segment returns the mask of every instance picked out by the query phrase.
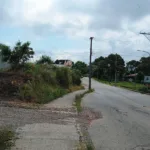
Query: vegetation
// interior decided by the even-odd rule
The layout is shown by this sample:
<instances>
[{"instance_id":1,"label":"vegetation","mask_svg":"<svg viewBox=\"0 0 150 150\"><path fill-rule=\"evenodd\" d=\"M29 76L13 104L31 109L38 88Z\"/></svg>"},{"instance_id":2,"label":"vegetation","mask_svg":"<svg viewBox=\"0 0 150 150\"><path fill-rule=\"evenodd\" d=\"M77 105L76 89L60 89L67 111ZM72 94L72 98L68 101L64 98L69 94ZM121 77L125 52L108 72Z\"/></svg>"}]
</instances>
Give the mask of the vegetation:
<instances>
[{"instance_id":1,"label":"vegetation","mask_svg":"<svg viewBox=\"0 0 150 150\"><path fill-rule=\"evenodd\" d=\"M118 77L120 80L123 76L125 68L125 64L123 59L120 55L116 54L110 54L108 57L104 58L105 57L100 57L96 59L95 60L92 64L93 70L93 77L100 79L107 80L111 81L112 80L115 78L115 72L117 72Z\"/></svg>"},{"instance_id":2,"label":"vegetation","mask_svg":"<svg viewBox=\"0 0 150 150\"><path fill-rule=\"evenodd\" d=\"M146 57L142 57L139 61L133 60L129 61L126 65L126 68L124 62L125 62L121 56L117 54L110 54L109 56L105 57L100 57L94 60L93 64L92 62L93 77L104 83L118 86L134 90L142 92L149 92L149 89L143 83L144 79L144 75L149 76L150 76L150 57L144 58ZM131 74L134 74L134 76L130 77L127 76ZM133 82L129 82L129 78L131 78ZM115 79L116 77L117 84L114 83Z\"/></svg>"},{"instance_id":3,"label":"vegetation","mask_svg":"<svg viewBox=\"0 0 150 150\"><path fill-rule=\"evenodd\" d=\"M78 112L81 112L82 110L81 103L82 99L86 94L94 92L94 89L90 89L92 90L89 90L85 92L82 94L77 94L75 97L75 105L77 109Z\"/></svg>"},{"instance_id":4,"label":"vegetation","mask_svg":"<svg viewBox=\"0 0 150 150\"><path fill-rule=\"evenodd\" d=\"M0 44L0 48L1 50L0 54L2 58L3 63L4 62L8 62L11 65L13 69L17 69L25 65L26 62L31 58L33 58L34 52L32 48L30 46L30 42L23 43L22 44L19 40L11 51L11 48L10 47L3 44Z\"/></svg>"},{"instance_id":5,"label":"vegetation","mask_svg":"<svg viewBox=\"0 0 150 150\"><path fill-rule=\"evenodd\" d=\"M53 62L49 56L44 55L42 56L41 57L36 63L39 64L53 64Z\"/></svg>"},{"instance_id":6,"label":"vegetation","mask_svg":"<svg viewBox=\"0 0 150 150\"><path fill-rule=\"evenodd\" d=\"M87 150L94 150L93 146L91 144L87 144Z\"/></svg>"},{"instance_id":7,"label":"vegetation","mask_svg":"<svg viewBox=\"0 0 150 150\"><path fill-rule=\"evenodd\" d=\"M14 145L15 136L15 132L10 129L6 128L1 128L0 131L0 149L3 150L10 149L10 147Z\"/></svg>"},{"instance_id":8,"label":"vegetation","mask_svg":"<svg viewBox=\"0 0 150 150\"><path fill-rule=\"evenodd\" d=\"M95 80L96 80L102 83L111 85L125 88L132 90L137 91L144 93L146 93L150 92L150 91L146 85L138 83L130 82L126 82L124 81L120 82L122 81L115 83L116 82L111 82L104 80L100 80L95 78Z\"/></svg>"},{"instance_id":9,"label":"vegetation","mask_svg":"<svg viewBox=\"0 0 150 150\"><path fill-rule=\"evenodd\" d=\"M77 74L77 76L73 76L75 75L74 71L67 68L58 68L52 65L47 65L28 64L25 71L28 75L32 76L32 80L20 87L19 91L19 95L21 99L26 100L33 101L37 103L46 103L51 101L59 97L60 97L69 92L73 90L70 89L73 89L74 85L78 90L77 86L80 87L80 82L81 84L80 78Z\"/></svg>"},{"instance_id":10,"label":"vegetation","mask_svg":"<svg viewBox=\"0 0 150 150\"><path fill-rule=\"evenodd\" d=\"M80 77L81 79L81 75L78 70L74 69L70 69L65 67L60 68L53 65L53 62L49 56L42 56L36 63L32 63L28 62L29 59L33 57L34 53L33 49L30 46L30 42L22 43L19 41L12 50L9 46L2 44L0 44L0 54L3 62L8 62L11 66L11 72L14 72L15 74L20 73L24 75L22 76L28 76L25 78L21 78L18 82L16 77L15 81L10 81L9 84L13 85L16 90L18 86L18 90L17 95L18 95L20 99L38 103L46 103L51 101L57 98L62 96L67 93L77 89L84 88L80 86L81 82ZM23 79L27 80L25 83Z\"/></svg>"},{"instance_id":11,"label":"vegetation","mask_svg":"<svg viewBox=\"0 0 150 150\"><path fill-rule=\"evenodd\" d=\"M75 70L78 70L78 73L79 71L82 76L87 74L88 72L88 68L87 64L81 61L77 61L73 66L72 68Z\"/></svg>"},{"instance_id":12,"label":"vegetation","mask_svg":"<svg viewBox=\"0 0 150 150\"><path fill-rule=\"evenodd\" d=\"M132 74L138 74L136 78L136 82L137 82L141 83L144 79L144 75L150 76L150 57L142 57L139 61L133 60L129 61L126 65L126 68L124 62L125 62L121 56L117 54L111 54L106 57L100 57L94 60L93 64L92 62L93 72L93 77L94 77L101 80L114 81L115 79L115 72L116 74L117 80L122 81L127 75Z\"/></svg>"}]
</instances>

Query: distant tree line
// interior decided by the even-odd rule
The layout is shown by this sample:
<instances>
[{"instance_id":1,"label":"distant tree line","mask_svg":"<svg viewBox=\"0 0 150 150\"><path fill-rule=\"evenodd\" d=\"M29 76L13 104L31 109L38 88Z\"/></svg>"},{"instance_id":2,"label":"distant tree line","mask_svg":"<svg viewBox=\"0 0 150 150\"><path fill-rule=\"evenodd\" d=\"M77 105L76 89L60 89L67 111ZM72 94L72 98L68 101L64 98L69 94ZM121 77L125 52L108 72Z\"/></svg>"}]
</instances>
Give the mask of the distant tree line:
<instances>
[{"instance_id":1,"label":"distant tree line","mask_svg":"<svg viewBox=\"0 0 150 150\"><path fill-rule=\"evenodd\" d=\"M125 64L125 62L123 58L118 54L111 54L106 57L104 57L100 56L100 57L95 59L92 63L92 76L99 79L113 81L115 80L115 75L118 81L119 80L124 80L124 78L128 75L133 74L137 74L136 80L137 82L141 82L144 78L144 75L149 76L150 76L150 57L142 57L139 61L135 60L132 60L128 62ZM79 70L80 72L83 76L87 74L88 74L88 65L81 61L77 61L73 66L73 68Z\"/></svg>"}]
</instances>

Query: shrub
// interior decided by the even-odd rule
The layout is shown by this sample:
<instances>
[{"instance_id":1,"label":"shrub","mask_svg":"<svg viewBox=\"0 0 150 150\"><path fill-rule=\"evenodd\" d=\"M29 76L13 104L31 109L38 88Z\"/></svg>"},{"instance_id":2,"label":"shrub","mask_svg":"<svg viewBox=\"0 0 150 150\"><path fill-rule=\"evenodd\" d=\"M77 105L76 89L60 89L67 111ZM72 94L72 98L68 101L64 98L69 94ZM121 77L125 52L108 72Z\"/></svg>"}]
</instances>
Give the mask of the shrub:
<instances>
[{"instance_id":1,"label":"shrub","mask_svg":"<svg viewBox=\"0 0 150 150\"><path fill-rule=\"evenodd\" d=\"M145 87L140 88L139 91L144 93L148 93L149 92L148 87L145 86Z\"/></svg>"},{"instance_id":2,"label":"shrub","mask_svg":"<svg viewBox=\"0 0 150 150\"><path fill-rule=\"evenodd\" d=\"M58 68L56 71L56 79L61 87L67 88L68 89L72 83L71 71L67 68Z\"/></svg>"},{"instance_id":3,"label":"shrub","mask_svg":"<svg viewBox=\"0 0 150 150\"><path fill-rule=\"evenodd\" d=\"M73 85L80 85L81 83L80 74L78 74L78 71L74 70L72 72L72 81Z\"/></svg>"},{"instance_id":4,"label":"shrub","mask_svg":"<svg viewBox=\"0 0 150 150\"><path fill-rule=\"evenodd\" d=\"M28 81L29 82L25 84L19 88L19 94L20 98L24 100L33 101L39 103L46 103L51 101L57 98L62 96L68 92L69 92L70 88L76 85L80 85L81 83L80 77L78 73L78 72L70 70L71 69L65 68L59 68L52 66L54 65L42 64L41 65L37 64L27 63L24 68L25 72L30 74L32 78L32 80Z\"/></svg>"},{"instance_id":5,"label":"shrub","mask_svg":"<svg viewBox=\"0 0 150 150\"><path fill-rule=\"evenodd\" d=\"M33 70L35 66L35 64L33 63L29 63L29 62L25 64L23 68L23 71L28 74L32 74Z\"/></svg>"},{"instance_id":6,"label":"shrub","mask_svg":"<svg viewBox=\"0 0 150 150\"><path fill-rule=\"evenodd\" d=\"M32 98L32 94L33 92L30 86L28 85L30 84L24 84L23 86L19 87L19 95L20 99L25 100L25 99L30 101Z\"/></svg>"},{"instance_id":7,"label":"shrub","mask_svg":"<svg viewBox=\"0 0 150 150\"><path fill-rule=\"evenodd\" d=\"M5 128L1 128L0 131L0 149L3 150L8 149L12 146L14 145L15 135L15 134L11 129Z\"/></svg>"},{"instance_id":8,"label":"shrub","mask_svg":"<svg viewBox=\"0 0 150 150\"><path fill-rule=\"evenodd\" d=\"M57 85L56 76L55 78L56 75L53 71L49 70L43 70L39 73L41 74L41 78L45 81L43 82L49 83L49 84L54 86Z\"/></svg>"},{"instance_id":9,"label":"shrub","mask_svg":"<svg viewBox=\"0 0 150 150\"><path fill-rule=\"evenodd\" d=\"M53 62L49 56L44 55L42 56L41 57L36 63L39 64L53 64Z\"/></svg>"},{"instance_id":10,"label":"shrub","mask_svg":"<svg viewBox=\"0 0 150 150\"><path fill-rule=\"evenodd\" d=\"M21 99L30 101L42 104L45 103L49 102L57 98L62 96L67 93L67 90L63 89L59 87L55 87L55 88L49 84L42 81L33 81L35 80L32 81L27 84L26 84L19 89L20 90L19 93L20 93L19 95Z\"/></svg>"}]
</instances>

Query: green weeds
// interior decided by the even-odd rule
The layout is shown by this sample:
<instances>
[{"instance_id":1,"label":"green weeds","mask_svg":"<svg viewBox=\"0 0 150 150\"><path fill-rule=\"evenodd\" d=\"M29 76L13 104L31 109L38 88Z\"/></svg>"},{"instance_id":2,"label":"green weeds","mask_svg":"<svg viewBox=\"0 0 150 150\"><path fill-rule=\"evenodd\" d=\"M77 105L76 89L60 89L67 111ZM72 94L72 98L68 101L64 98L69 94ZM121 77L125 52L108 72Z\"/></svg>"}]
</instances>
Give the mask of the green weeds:
<instances>
[{"instance_id":1,"label":"green weeds","mask_svg":"<svg viewBox=\"0 0 150 150\"><path fill-rule=\"evenodd\" d=\"M77 94L75 97L75 105L77 109L78 112L81 112L82 110L81 103L82 99L86 94L94 92L94 89L90 89L92 90L89 90L85 92L82 94Z\"/></svg>"},{"instance_id":2,"label":"green weeds","mask_svg":"<svg viewBox=\"0 0 150 150\"><path fill-rule=\"evenodd\" d=\"M7 150L11 148L11 146L15 145L14 144L15 138L15 132L8 128L1 128L0 131L0 149L3 150Z\"/></svg>"}]
</instances>

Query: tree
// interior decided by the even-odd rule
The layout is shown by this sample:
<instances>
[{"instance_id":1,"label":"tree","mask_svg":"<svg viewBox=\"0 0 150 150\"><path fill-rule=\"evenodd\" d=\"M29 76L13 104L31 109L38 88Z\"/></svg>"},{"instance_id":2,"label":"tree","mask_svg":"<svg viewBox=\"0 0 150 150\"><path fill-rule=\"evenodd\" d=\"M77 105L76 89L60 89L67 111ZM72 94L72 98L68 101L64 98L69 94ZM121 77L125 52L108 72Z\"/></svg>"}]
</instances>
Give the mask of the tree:
<instances>
[{"instance_id":1,"label":"tree","mask_svg":"<svg viewBox=\"0 0 150 150\"><path fill-rule=\"evenodd\" d=\"M110 54L109 56L104 58L105 57L100 57L96 59L95 60L92 64L93 68L93 76L100 79L104 79L108 80L108 79L110 80L115 78L115 73L117 73L118 77L121 78L123 77L124 71L124 66L125 64L123 59L120 55L116 54Z\"/></svg>"},{"instance_id":2,"label":"tree","mask_svg":"<svg viewBox=\"0 0 150 150\"><path fill-rule=\"evenodd\" d=\"M116 72L118 77L121 79L123 76L125 69L124 67L125 65L124 59L118 54L110 54L106 59L107 63L110 64L110 69L111 71L110 72L112 77L115 78L115 72Z\"/></svg>"},{"instance_id":3,"label":"tree","mask_svg":"<svg viewBox=\"0 0 150 150\"><path fill-rule=\"evenodd\" d=\"M150 75L150 57L143 57L140 59L140 63L137 68L137 71L140 72L140 71L144 73L144 75Z\"/></svg>"},{"instance_id":4,"label":"tree","mask_svg":"<svg viewBox=\"0 0 150 150\"><path fill-rule=\"evenodd\" d=\"M92 73L93 77L99 78L100 79L104 77L104 71L107 67L107 65L104 56L103 58L102 56L94 60L94 62L92 64Z\"/></svg>"},{"instance_id":5,"label":"tree","mask_svg":"<svg viewBox=\"0 0 150 150\"><path fill-rule=\"evenodd\" d=\"M53 62L49 56L44 55L42 56L41 57L37 62L37 64L53 64Z\"/></svg>"},{"instance_id":6,"label":"tree","mask_svg":"<svg viewBox=\"0 0 150 150\"><path fill-rule=\"evenodd\" d=\"M86 63L85 65L85 63L81 61L77 61L73 66L72 68L80 71L82 75L84 75L88 73L88 68Z\"/></svg>"},{"instance_id":7,"label":"tree","mask_svg":"<svg viewBox=\"0 0 150 150\"><path fill-rule=\"evenodd\" d=\"M138 72L136 79L137 82L142 83L140 82L144 80L144 76L143 72L139 71L141 72Z\"/></svg>"},{"instance_id":8,"label":"tree","mask_svg":"<svg viewBox=\"0 0 150 150\"><path fill-rule=\"evenodd\" d=\"M2 61L7 62L11 64L13 68L17 68L21 66L25 66L23 65L31 58L33 58L34 52L32 48L30 46L30 42L22 43L20 41L16 43L15 47L11 50L8 46L1 44L1 53Z\"/></svg>"},{"instance_id":9,"label":"tree","mask_svg":"<svg viewBox=\"0 0 150 150\"><path fill-rule=\"evenodd\" d=\"M140 63L141 62L134 60L132 60L128 62L126 68L126 69L130 74L135 73L138 71L136 70L138 66Z\"/></svg>"},{"instance_id":10,"label":"tree","mask_svg":"<svg viewBox=\"0 0 150 150\"><path fill-rule=\"evenodd\" d=\"M7 62L9 59L11 54L11 50L10 47L4 44L0 44L0 55L3 62Z\"/></svg>"}]
</instances>

